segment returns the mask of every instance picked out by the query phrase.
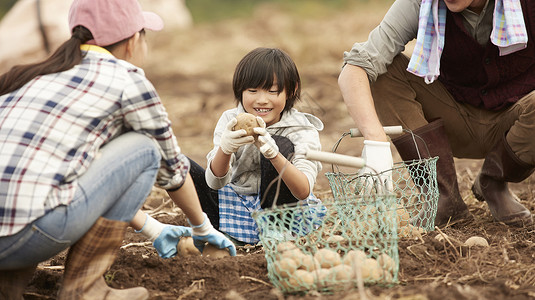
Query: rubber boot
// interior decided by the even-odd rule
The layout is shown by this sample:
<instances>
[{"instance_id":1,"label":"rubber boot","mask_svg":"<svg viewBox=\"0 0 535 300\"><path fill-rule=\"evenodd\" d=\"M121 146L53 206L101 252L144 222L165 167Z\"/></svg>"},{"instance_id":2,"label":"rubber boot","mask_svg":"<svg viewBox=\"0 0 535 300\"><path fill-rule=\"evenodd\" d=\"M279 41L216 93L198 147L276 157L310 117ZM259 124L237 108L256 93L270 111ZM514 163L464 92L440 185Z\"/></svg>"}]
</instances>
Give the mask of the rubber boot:
<instances>
[{"instance_id":1,"label":"rubber boot","mask_svg":"<svg viewBox=\"0 0 535 300\"><path fill-rule=\"evenodd\" d=\"M142 287L120 290L110 288L104 281L103 275L112 264L125 236L125 232L128 222L116 221L107 219L100 217L90 230L77 242L70 249L66 261L63 283L58 296L58 300L76 299L80 300L99 299L124 299L133 300L148 299L149 295L148 291Z\"/></svg>"},{"instance_id":2,"label":"rubber boot","mask_svg":"<svg viewBox=\"0 0 535 300\"><path fill-rule=\"evenodd\" d=\"M405 161L439 156L436 167L439 195L435 220L434 224L437 226L454 223L462 220L473 219L459 192L456 172L452 152L444 128L442 119L438 119L413 131L414 136L408 133L396 138L391 139L401 157Z\"/></svg>"},{"instance_id":3,"label":"rubber boot","mask_svg":"<svg viewBox=\"0 0 535 300\"><path fill-rule=\"evenodd\" d=\"M23 294L26 287L28 283L32 277L37 266L33 266L28 268L13 270L0 270L0 299L9 300L23 300Z\"/></svg>"},{"instance_id":4,"label":"rubber boot","mask_svg":"<svg viewBox=\"0 0 535 300\"><path fill-rule=\"evenodd\" d=\"M485 201L488 205L489 209L495 220L513 226L522 226L533 223L532 215L529 210L520 203L518 198L508 189L508 182L521 182L532 174L535 167L525 163L518 158L507 143L504 136L487 155L484 162L481 170L472 187L472 191L475 197L481 201Z\"/></svg>"}]
</instances>

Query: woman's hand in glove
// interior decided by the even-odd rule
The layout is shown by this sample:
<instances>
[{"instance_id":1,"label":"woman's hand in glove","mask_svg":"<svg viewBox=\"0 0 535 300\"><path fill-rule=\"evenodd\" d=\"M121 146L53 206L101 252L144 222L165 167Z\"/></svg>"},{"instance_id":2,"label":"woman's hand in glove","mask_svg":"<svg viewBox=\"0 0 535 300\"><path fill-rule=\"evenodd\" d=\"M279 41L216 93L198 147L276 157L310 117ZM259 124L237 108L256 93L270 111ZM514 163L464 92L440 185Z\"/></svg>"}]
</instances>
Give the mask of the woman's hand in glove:
<instances>
[{"instance_id":1,"label":"woman's hand in glove","mask_svg":"<svg viewBox=\"0 0 535 300\"><path fill-rule=\"evenodd\" d=\"M257 121L260 126L253 128L254 133L258 135L255 145L263 155L265 158L270 159L275 158L279 152L279 149L276 143L266 129L266 125L263 119L257 116Z\"/></svg>"},{"instance_id":2,"label":"woman's hand in glove","mask_svg":"<svg viewBox=\"0 0 535 300\"><path fill-rule=\"evenodd\" d=\"M364 146L362 152L362 158L365 159L365 167L359 171L359 175L367 174L371 175L367 183L369 184L373 183L378 193L382 193L391 192L393 189L392 176L393 160L389 142L374 141L368 140L364 140Z\"/></svg>"},{"instance_id":3,"label":"woman's hand in glove","mask_svg":"<svg viewBox=\"0 0 535 300\"><path fill-rule=\"evenodd\" d=\"M152 242L160 257L165 258L169 258L175 256L177 253L177 245L181 237L186 236L191 236L193 230L189 227L170 225L162 223L145 213L146 218L142 228L140 230L136 230L137 233L141 233Z\"/></svg>"},{"instance_id":4,"label":"woman's hand in glove","mask_svg":"<svg viewBox=\"0 0 535 300\"><path fill-rule=\"evenodd\" d=\"M208 217L204 213L204 221L201 225L195 226L190 223L192 227L192 235L195 247L202 253L206 242L210 243L220 249L228 248L229 252L231 256L236 256L236 248L234 244L224 235L213 227Z\"/></svg>"},{"instance_id":5,"label":"woman's hand in glove","mask_svg":"<svg viewBox=\"0 0 535 300\"><path fill-rule=\"evenodd\" d=\"M180 238L185 236L187 237L191 236L192 232L191 228L182 226L168 225L162 229L161 234L154 240L153 245L157 251L160 257L165 258L169 258L174 257L177 253L177 245L180 240Z\"/></svg>"},{"instance_id":6,"label":"woman's hand in glove","mask_svg":"<svg viewBox=\"0 0 535 300\"><path fill-rule=\"evenodd\" d=\"M236 152L241 146L253 143L254 141L254 137L245 135L248 133L243 129L234 131L233 129L237 122L237 118L232 118L227 124L225 129L222 134L220 143L219 147L225 154L229 155Z\"/></svg>"}]
</instances>

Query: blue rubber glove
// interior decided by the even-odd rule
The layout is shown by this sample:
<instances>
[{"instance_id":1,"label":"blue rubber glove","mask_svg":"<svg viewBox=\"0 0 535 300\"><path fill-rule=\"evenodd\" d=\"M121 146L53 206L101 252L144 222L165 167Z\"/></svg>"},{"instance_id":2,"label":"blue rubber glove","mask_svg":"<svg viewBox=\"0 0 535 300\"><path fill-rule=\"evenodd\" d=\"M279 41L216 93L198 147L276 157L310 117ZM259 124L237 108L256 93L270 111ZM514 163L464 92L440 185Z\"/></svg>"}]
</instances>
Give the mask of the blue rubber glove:
<instances>
[{"instance_id":1,"label":"blue rubber glove","mask_svg":"<svg viewBox=\"0 0 535 300\"><path fill-rule=\"evenodd\" d=\"M188 227L171 225L166 225L162 230L159 236L154 240L153 245L161 258L169 258L174 257L177 253L177 245L181 237L187 236L188 237L192 235L192 229Z\"/></svg>"},{"instance_id":2,"label":"blue rubber glove","mask_svg":"<svg viewBox=\"0 0 535 300\"><path fill-rule=\"evenodd\" d=\"M187 227L164 224L145 213L146 217L145 223L139 231L137 230L134 232L141 233L148 238L152 242L160 257L165 258L169 258L175 256L177 253L177 245L181 236L191 236L192 232L191 228Z\"/></svg>"},{"instance_id":3,"label":"blue rubber glove","mask_svg":"<svg viewBox=\"0 0 535 300\"><path fill-rule=\"evenodd\" d=\"M218 249L228 248L229 252L231 256L236 256L236 248L234 244L224 235L213 227L208 217L204 213L204 222L200 225L195 226L190 223L192 227L192 235L196 248L202 253L206 242L216 246Z\"/></svg>"}]
</instances>

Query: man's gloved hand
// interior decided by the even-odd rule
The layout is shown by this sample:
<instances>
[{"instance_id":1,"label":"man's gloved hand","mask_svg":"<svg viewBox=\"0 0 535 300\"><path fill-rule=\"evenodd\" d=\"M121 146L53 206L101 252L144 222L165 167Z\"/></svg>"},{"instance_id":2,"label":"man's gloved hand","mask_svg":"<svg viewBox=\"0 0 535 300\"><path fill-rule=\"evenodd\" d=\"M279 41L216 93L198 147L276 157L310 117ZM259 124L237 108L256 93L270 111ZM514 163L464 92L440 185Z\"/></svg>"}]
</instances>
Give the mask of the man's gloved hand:
<instances>
[{"instance_id":1,"label":"man's gloved hand","mask_svg":"<svg viewBox=\"0 0 535 300\"><path fill-rule=\"evenodd\" d=\"M279 149L276 143L266 129L266 125L263 119L257 116L257 121L260 126L253 128L254 133L258 134L257 142L256 140L255 145L258 148L265 158L270 159L275 158L279 152Z\"/></svg>"},{"instance_id":2,"label":"man's gloved hand","mask_svg":"<svg viewBox=\"0 0 535 300\"><path fill-rule=\"evenodd\" d=\"M160 235L153 241L153 245L157 251L160 257L165 258L169 258L174 257L177 253L177 245L180 240L180 238L185 236L187 237L191 236L192 232L191 228L182 226L166 225L162 230Z\"/></svg>"},{"instance_id":3,"label":"man's gloved hand","mask_svg":"<svg viewBox=\"0 0 535 300\"><path fill-rule=\"evenodd\" d=\"M186 236L191 236L192 231L191 228L182 226L169 225L161 223L147 214L146 215L146 219L144 225L137 233L141 233L148 238L152 242L160 257L165 258L169 258L175 256L177 253L177 245L181 237Z\"/></svg>"},{"instance_id":4,"label":"man's gloved hand","mask_svg":"<svg viewBox=\"0 0 535 300\"><path fill-rule=\"evenodd\" d=\"M374 141L368 140L364 140L364 145L361 156L365 161L365 167L359 171L359 175L370 174L369 181L373 180L374 187L375 187L378 193L384 193L393 191L392 174L393 160L389 142ZM367 181L367 184L371 184L372 182Z\"/></svg>"},{"instance_id":5,"label":"man's gloved hand","mask_svg":"<svg viewBox=\"0 0 535 300\"><path fill-rule=\"evenodd\" d=\"M216 246L218 249L228 248L229 252L231 256L236 256L236 248L234 244L224 235L213 227L208 217L204 213L204 222L200 225L195 226L190 223L192 227L192 235L194 244L197 248L202 254L206 242Z\"/></svg>"},{"instance_id":6,"label":"man's gloved hand","mask_svg":"<svg viewBox=\"0 0 535 300\"><path fill-rule=\"evenodd\" d=\"M219 148L226 154L229 155L236 152L239 148L244 145L254 143L254 137L245 135L247 134L246 129L242 129L234 131L233 129L237 122L237 118L232 118L227 124L225 129L222 134Z\"/></svg>"}]
</instances>

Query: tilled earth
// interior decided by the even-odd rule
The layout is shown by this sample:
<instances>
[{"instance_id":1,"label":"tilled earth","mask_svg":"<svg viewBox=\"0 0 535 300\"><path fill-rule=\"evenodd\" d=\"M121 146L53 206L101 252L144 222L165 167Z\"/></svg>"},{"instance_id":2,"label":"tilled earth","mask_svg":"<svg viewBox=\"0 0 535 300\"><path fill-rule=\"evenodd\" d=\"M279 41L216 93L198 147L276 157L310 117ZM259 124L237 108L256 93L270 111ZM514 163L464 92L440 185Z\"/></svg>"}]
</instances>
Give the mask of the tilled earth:
<instances>
[{"instance_id":1,"label":"tilled earth","mask_svg":"<svg viewBox=\"0 0 535 300\"><path fill-rule=\"evenodd\" d=\"M371 285L360 291L353 289L332 293L319 293L283 294L273 286L268 277L266 259L262 247L239 247L237 257L215 259L197 256L182 258L161 259L149 243L129 228L124 244L114 264L106 275L107 283L116 288L143 286L150 290L152 299L412 299L535 299L535 257L534 228L511 228L493 221L486 204L475 200L469 189L483 161L458 159L456 165L461 193L474 217L473 221L446 227L424 234L421 239L400 238L399 243L399 283L392 286ZM353 42L365 40L369 31L376 26L389 6L388 1L362 2L341 12L326 12L310 16L282 11L275 5L262 5L247 19L223 21L215 24L202 24L180 32L163 32L149 36L152 46L145 71L160 93L174 127L182 151L201 164L205 164L205 156L212 146L212 131L220 114L225 110L234 106L231 84L233 70L240 58L255 47L263 46L283 48L294 58L300 70L303 83L303 101L297 106L300 110L313 113L323 120L326 129L320 134L324 150L329 151L352 125L337 87L336 80L342 64L342 53L350 48ZM40 265L25 294L25 299L54 299L61 282L65 252ZM143 207L163 222L186 226L183 214L171 204L160 190L155 189ZM526 206L535 213L533 176L522 183L510 185ZM360 155L362 141L358 139L344 138L335 151L350 155ZM325 165L315 188L317 194L332 197L328 183L323 173L330 170L330 165ZM467 248L461 245L467 238L475 235L486 238L491 246ZM449 239L439 243L434 237L438 234L446 234Z\"/></svg>"}]
</instances>

